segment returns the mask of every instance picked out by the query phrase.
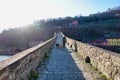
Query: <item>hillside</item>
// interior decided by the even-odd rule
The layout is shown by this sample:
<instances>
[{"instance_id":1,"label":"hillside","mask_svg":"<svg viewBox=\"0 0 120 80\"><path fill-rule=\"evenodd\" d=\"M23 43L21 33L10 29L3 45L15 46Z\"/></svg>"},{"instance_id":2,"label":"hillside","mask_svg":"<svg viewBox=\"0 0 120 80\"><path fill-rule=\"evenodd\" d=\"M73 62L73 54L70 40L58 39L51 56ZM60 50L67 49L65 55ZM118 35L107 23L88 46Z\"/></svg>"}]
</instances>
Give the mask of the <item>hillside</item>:
<instances>
[{"instance_id":1,"label":"hillside","mask_svg":"<svg viewBox=\"0 0 120 80\"><path fill-rule=\"evenodd\" d=\"M23 28L17 28L13 29L5 30L0 34L0 42L1 46L5 46L20 47L24 47L28 48L28 42L31 41L44 41L52 37L55 31L61 31L67 36L80 41L87 43L94 41L98 39L103 39L101 40L108 38L119 37L120 39L120 7L116 7L118 8L108 9L108 10L103 12L99 12L95 14L91 14L88 16L82 16L68 17L70 16L63 18L57 18L44 20L36 21L34 24L34 25ZM77 21L77 24L73 24L73 21Z\"/></svg>"}]
</instances>

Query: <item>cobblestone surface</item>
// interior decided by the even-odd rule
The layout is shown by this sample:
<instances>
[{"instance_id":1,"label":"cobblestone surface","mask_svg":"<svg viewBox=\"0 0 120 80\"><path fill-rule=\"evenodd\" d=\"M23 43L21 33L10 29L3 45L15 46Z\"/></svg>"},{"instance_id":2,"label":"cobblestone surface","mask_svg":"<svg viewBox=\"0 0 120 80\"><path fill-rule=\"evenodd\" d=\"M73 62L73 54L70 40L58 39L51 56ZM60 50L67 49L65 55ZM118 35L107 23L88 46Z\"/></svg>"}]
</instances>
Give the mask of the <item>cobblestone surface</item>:
<instances>
[{"instance_id":1,"label":"cobblestone surface","mask_svg":"<svg viewBox=\"0 0 120 80\"><path fill-rule=\"evenodd\" d=\"M54 45L50 53L50 55L48 59L43 62L41 67L39 68L38 69L39 76L38 80L102 80L98 74L99 73L97 73L90 69L91 68L87 66L89 65L85 65L82 59L76 55L76 54L69 50L67 49L69 48L58 48ZM57 34L56 43L62 43L62 38L60 34Z\"/></svg>"}]
</instances>

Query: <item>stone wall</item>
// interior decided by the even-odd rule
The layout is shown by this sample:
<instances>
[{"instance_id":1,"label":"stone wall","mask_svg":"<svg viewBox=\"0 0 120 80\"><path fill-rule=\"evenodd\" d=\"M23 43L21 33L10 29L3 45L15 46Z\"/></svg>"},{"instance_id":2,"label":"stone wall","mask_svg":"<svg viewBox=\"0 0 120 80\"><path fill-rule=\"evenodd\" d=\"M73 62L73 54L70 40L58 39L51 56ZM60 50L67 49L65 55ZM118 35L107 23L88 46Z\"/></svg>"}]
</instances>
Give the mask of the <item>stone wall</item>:
<instances>
[{"instance_id":1,"label":"stone wall","mask_svg":"<svg viewBox=\"0 0 120 80\"><path fill-rule=\"evenodd\" d=\"M51 45L53 45L53 44L55 40L55 35L54 37L43 43L38 45L26 50L19 53L10 57L11 58L1 61L0 62L0 80L28 80L28 77L31 71L31 70L35 70L40 62L48 51Z\"/></svg>"},{"instance_id":2,"label":"stone wall","mask_svg":"<svg viewBox=\"0 0 120 80\"><path fill-rule=\"evenodd\" d=\"M111 80L120 80L120 54L118 53L116 53L106 50L90 45L80 42L70 38L66 37L67 43L68 46L69 44L69 48L70 47L78 53L84 57L82 58L86 59L87 55L89 57L92 65L93 65L100 71L105 75ZM64 36L63 33L62 35Z\"/></svg>"}]
</instances>

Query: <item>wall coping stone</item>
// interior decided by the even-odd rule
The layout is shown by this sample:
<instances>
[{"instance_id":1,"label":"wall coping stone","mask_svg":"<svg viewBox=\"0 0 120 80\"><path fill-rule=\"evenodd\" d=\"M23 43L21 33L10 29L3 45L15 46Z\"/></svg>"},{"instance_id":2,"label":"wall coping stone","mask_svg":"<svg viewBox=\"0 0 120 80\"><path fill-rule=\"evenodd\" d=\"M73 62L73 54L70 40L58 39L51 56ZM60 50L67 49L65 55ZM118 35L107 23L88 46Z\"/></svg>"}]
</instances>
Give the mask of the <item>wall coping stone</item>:
<instances>
[{"instance_id":1,"label":"wall coping stone","mask_svg":"<svg viewBox=\"0 0 120 80\"><path fill-rule=\"evenodd\" d=\"M56 35L55 33L54 36L54 37L42 43L30 48L16 54L12 56L7 59L0 61L0 71L4 69L10 65L11 65L21 59L30 54L34 51L40 48L46 44L54 39L55 39Z\"/></svg>"},{"instance_id":2,"label":"wall coping stone","mask_svg":"<svg viewBox=\"0 0 120 80\"><path fill-rule=\"evenodd\" d=\"M70 38L65 35L61 32L62 36L66 36L66 38L69 38L68 39L76 41L76 43L80 43L90 47L93 48L97 48L97 50L100 50L104 52L104 53L108 53L113 56L120 58L120 53L113 52L109 50L103 49L96 46L91 45L89 44L83 43L77 40Z\"/></svg>"}]
</instances>

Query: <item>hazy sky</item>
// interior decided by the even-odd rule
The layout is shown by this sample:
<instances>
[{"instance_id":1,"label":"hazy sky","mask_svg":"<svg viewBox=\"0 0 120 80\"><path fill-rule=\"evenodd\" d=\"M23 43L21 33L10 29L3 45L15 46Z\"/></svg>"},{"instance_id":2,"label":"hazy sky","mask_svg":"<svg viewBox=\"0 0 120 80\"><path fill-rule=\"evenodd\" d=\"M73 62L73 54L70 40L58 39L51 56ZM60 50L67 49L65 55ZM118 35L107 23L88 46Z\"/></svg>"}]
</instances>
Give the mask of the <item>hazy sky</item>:
<instances>
[{"instance_id":1,"label":"hazy sky","mask_svg":"<svg viewBox=\"0 0 120 80\"><path fill-rule=\"evenodd\" d=\"M29 24L36 20L44 19L49 18L70 16L83 15L88 15L93 13L97 13L99 11L104 11L109 8L115 7L116 6L120 6L120 0L0 0L0 31L3 31L1 30L15 27L18 27Z\"/></svg>"}]
</instances>

